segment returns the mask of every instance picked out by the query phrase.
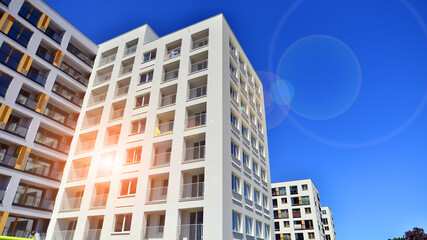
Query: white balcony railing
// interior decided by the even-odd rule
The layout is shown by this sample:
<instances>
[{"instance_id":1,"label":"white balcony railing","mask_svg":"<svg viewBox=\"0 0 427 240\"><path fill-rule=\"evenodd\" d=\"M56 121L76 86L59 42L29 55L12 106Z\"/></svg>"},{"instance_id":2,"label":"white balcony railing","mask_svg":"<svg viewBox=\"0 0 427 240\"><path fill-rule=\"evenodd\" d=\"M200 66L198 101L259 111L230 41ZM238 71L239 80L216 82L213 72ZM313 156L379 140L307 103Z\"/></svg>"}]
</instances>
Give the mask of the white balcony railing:
<instances>
[{"instance_id":1,"label":"white balcony railing","mask_svg":"<svg viewBox=\"0 0 427 240\"><path fill-rule=\"evenodd\" d=\"M76 152L80 152L89 151L93 150L93 149L95 145L96 139L92 140L86 141L81 141L77 144L76 151Z\"/></svg>"},{"instance_id":2,"label":"white balcony railing","mask_svg":"<svg viewBox=\"0 0 427 240\"><path fill-rule=\"evenodd\" d=\"M149 191L149 195L148 202L165 201L167 197L167 195L168 187L157 187L155 188L150 188Z\"/></svg>"},{"instance_id":3,"label":"white balcony railing","mask_svg":"<svg viewBox=\"0 0 427 240\"><path fill-rule=\"evenodd\" d=\"M100 207L105 207L107 202L108 194L97 194L92 197L91 207L97 208Z\"/></svg>"},{"instance_id":4,"label":"white balcony railing","mask_svg":"<svg viewBox=\"0 0 427 240\"><path fill-rule=\"evenodd\" d=\"M194 50L200 48L201 48L208 45L208 37L206 37L193 41L193 44L192 49Z\"/></svg>"},{"instance_id":5,"label":"white balcony railing","mask_svg":"<svg viewBox=\"0 0 427 240\"><path fill-rule=\"evenodd\" d=\"M203 86L202 86L195 88L190 89L188 97L189 100L200 97L206 96L207 90L207 86L205 85Z\"/></svg>"},{"instance_id":6,"label":"white balcony railing","mask_svg":"<svg viewBox=\"0 0 427 240\"><path fill-rule=\"evenodd\" d=\"M188 200L198 198L203 198L204 194L204 182L199 182L195 183L182 184L181 195L181 199L184 200Z\"/></svg>"},{"instance_id":7,"label":"white balcony railing","mask_svg":"<svg viewBox=\"0 0 427 240\"><path fill-rule=\"evenodd\" d=\"M79 180L86 179L88 175L89 167L83 167L81 168L75 168L70 170L69 174L68 179L72 181L77 180Z\"/></svg>"},{"instance_id":8,"label":"white balcony railing","mask_svg":"<svg viewBox=\"0 0 427 240\"><path fill-rule=\"evenodd\" d=\"M62 203L61 210L66 211L71 211L80 209L82 197L72 197L68 198L64 198Z\"/></svg>"},{"instance_id":9,"label":"white balcony railing","mask_svg":"<svg viewBox=\"0 0 427 240\"><path fill-rule=\"evenodd\" d=\"M201 71L208 68L208 60L203 60L192 64L191 67L191 73L192 73L196 72Z\"/></svg>"},{"instance_id":10,"label":"white balcony railing","mask_svg":"<svg viewBox=\"0 0 427 240\"><path fill-rule=\"evenodd\" d=\"M98 85L105 82L109 81L111 78L111 73L112 72L101 75L96 76L94 83L94 85Z\"/></svg>"},{"instance_id":11,"label":"white balcony railing","mask_svg":"<svg viewBox=\"0 0 427 240\"><path fill-rule=\"evenodd\" d=\"M201 146L199 146L186 148L185 152L185 156L184 160L187 161L200 160L205 158L205 146L203 145Z\"/></svg>"},{"instance_id":12,"label":"white balcony railing","mask_svg":"<svg viewBox=\"0 0 427 240\"><path fill-rule=\"evenodd\" d=\"M112 55L105 57L100 60L99 66L101 66L105 65L114 61L116 57L116 54L112 54Z\"/></svg>"},{"instance_id":13,"label":"white balcony railing","mask_svg":"<svg viewBox=\"0 0 427 240\"><path fill-rule=\"evenodd\" d=\"M186 225L182 225L178 226L179 236L178 240L203 240L203 224L184 224Z\"/></svg>"},{"instance_id":14,"label":"white balcony railing","mask_svg":"<svg viewBox=\"0 0 427 240\"><path fill-rule=\"evenodd\" d=\"M129 47L125 49L124 53L124 57L132 54L136 52L137 46L138 45L134 45L134 46Z\"/></svg>"},{"instance_id":15,"label":"white balcony railing","mask_svg":"<svg viewBox=\"0 0 427 240\"><path fill-rule=\"evenodd\" d=\"M123 108L121 109L117 109L113 111L111 116L111 120L122 118L124 114L124 110L126 109Z\"/></svg>"},{"instance_id":16,"label":"white balcony railing","mask_svg":"<svg viewBox=\"0 0 427 240\"><path fill-rule=\"evenodd\" d=\"M132 65L123 66L121 70L121 73L119 74L123 75L131 72L133 67L133 64L130 64Z\"/></svg>"},{"instance_id":17,"label":"white balcony railing","mask_svg":"<svg viewBox=\"0 0 427 240\"><path fill-rule=\"evenodd\" d=\"M173 58L179 56L181 51L181 47L176 47L178 48L171 49L167 51L164 59L165 60Z\"/></svg>"},{"instance_id":18,"label":"white balcony railing","mask_svg":"<svg viewBox=\"0 0 427 240\"><path fill-rule=\"evenodd\" d=\"M93 95L91 100L90 102L90 105L96 104L102 102L106 100L106 93L101 93L103 94Z\"/></svg>"},{"instance_id":19,"label":"white balcony railing","mask_svg":"<svg viewBox=\"0 0 427 240\"><path fill-rule=\"evenodd\" d=\"M83 127L87 127L94 126L99 124L101 119L101 118L100 114L99 116L90 117L86 119L83 125Z\"/></svg>"},{"instance_id":20,"label":"white balcony railing","mask_svg":"<svg viewBox=\"0 0 427 240\"><path fill-rule=\"evenodd\" d=\"M75 230L65 230L63 231L55 231L53 235L54 235L52 239L59 240L71 240L73 239Z\"/></svg>"},{"instance_id":21,"label":"white balcony railing","mask_svg":"<svg viewBox=\"0 0 427 240\"><path fill-rule=\"evenodd\" d=\"M200 114L199 114L191 116L188 117L187 120L186 128L190 128L195 127L202 126L206 125L206 113L202 113Z\"/></svg>"},{"instance_id":22,"label":"white balcony railing","mask_svg":"<svg viewBox=\"0 0 427 240\"><path fill-rule=\"evenodd\" d=\"M129 85L125 86L123 86L117 89L116 95L114 96L118 97L116 96L121 96L127 94L129 89Z\"/></svg>"},{"instance_id":23,"label":"white balcony railing","mask_svg":"<svg viewBox=\"0 0 427 240\"><path fill-rule=\"evenodd\" d=\"M165 226L146 226L144 230L144 240L158 240L163 239L164 227Z\"/></svg>"},{"instance_id":24,"label":"white balcony railing","mask_svg":"<svg viewBox=\"0 0 427 240\"><path fill-rule=\"evenodd\" d=\"M165 82L178 78L179 70L177 69L175 70L169 71L164 73L164 82Z\"/></svg>"},{"instance_id":25,"label":"white balcony railing","mask_svg":"<svg viewBox=\"0 0 427 240\"><path fill-rule=\"evenodd\" d=\"M153 164L151 164L155 167L158 166L162 166L170 164L171 152L165 152L163 153L158 153L154 155Z\"/></svg>"},{"instance_id":26,"label":"white balcony railing","mask_svg":"<svg viewBox=\"0 0 427 240\"><path fill-rule=\"evenodd\" d=\"M176 94L172 94L172 95L165 96L161 98L161 107L170 105L175 104L176 100Z\"/></svg>"},{"instance_id":27,"label":"white balcony railing","mask_svg":"<svg viewBox=\"0 0 427 240\"><path fill-rule=\"evenodd\" d=\"M85 240L99 240L100 238L101 233L102 229L88 229L85 236Z\"/></svg>"},{"instance_id":28,"label":"white balcony railing","mask_svg":"<svg viewBox=\"0 0 427 240\"><path fill-rule=\"evenodd\" d=\"M173 129L174 121L170 121L165 123L159 124L157 125L155 131L155 136L163 134L172 133L173 131Z\"/></svg>"},{"instance_id":29,"label":"white balcony railing","mask_svg":"<svg viewBox=\"0 0 427 240\"><path fill-rule=\"evenodd\" d=\"M113 134L115 135L111 135L107 136L106 142L106 146L114 145L118 144L118 142L120 134Z\"/></svg>"}]
</instances>

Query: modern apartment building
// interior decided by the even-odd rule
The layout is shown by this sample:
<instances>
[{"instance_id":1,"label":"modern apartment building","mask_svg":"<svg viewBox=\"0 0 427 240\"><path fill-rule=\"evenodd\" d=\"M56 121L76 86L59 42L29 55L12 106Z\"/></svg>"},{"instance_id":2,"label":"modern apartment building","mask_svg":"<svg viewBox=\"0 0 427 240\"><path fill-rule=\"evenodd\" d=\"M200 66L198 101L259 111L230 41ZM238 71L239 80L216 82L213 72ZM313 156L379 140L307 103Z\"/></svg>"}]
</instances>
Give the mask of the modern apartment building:
<instances>
[{"instance_id":1,"label":"modern apartment building","mask_svg":"<svg viewBox=\"0 0 427 240\"><path fill-rule=\"evenodd\" d=\"M331 211L329 207L321 207L322 213L322 221L324 225L325 233L325 239L328 240L336 240L336 236L335 229L332 212Z\"/></svg>"},{"instance_id":2,"label":"modern apartment building","mask_svg":"<svg viewBox=\"0 0 427 240\"><path fill-rule=\"evenodd\" d=\"M178 239L182 240L255 239L270 239L273 234L270 177L262 84L222 14L159 38L147 24L99 45L99 49L75 133L48 233L48 239Z\"/></svg>"},{"instance_id":3,"label":"modern apartment building","mask_svg":"<svg viewBox=\"0 0 427 240\"><path fill-rule=\"evenodd\" d=\"M301 180L285 182L272 183L272 189L274 218L275 240L306 240L310 239L321 240L325 240L325 235L322 220L321 208L318 190L310 178L309 179Z\"/></svg>"},{"instance_id":4,"label":"modern apartment building","mask_svg":"<svg viewBox=\"0 0 427 240\"><path fill-rule=\"evenodd\" d=\"M79 113L98 47L41 0L0 0L0 196L0 235L27 237L33 229L39 231L42 236L46 233L65 164Z\"/></svg>"}]
</instances>

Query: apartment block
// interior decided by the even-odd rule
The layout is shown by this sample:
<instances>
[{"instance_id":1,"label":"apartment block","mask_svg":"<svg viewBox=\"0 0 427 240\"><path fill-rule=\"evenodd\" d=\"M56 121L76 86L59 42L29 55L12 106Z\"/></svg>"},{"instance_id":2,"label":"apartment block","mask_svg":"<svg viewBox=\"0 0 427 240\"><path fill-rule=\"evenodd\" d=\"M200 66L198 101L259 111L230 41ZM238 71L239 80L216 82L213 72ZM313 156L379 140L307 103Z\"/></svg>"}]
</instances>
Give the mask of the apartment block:
<instances>
[{"instance_id":1,"label":"apartment block","mask_svg":"<svg viewBox=\"0 0 427 240\"><path fill-rule=\"evenodd\" d=\"M328 240L336 240L336 236L334 222L332 213L329 207L321 207L322 213L322 221L324 225L325 233L325 239Z\"/></svg>"},{"instance_id":2,"label":"apartment block","mask_svg":"<svg viewBox=\"0 0 427 240\"><path fill-rule=\"evenodd\" d=\"M222 14L164 36L160 38L147 24L99 45L99 49L72 143L69 157L48 232L48 239L169 239L191 240L246 239L269 239L273 236L270 176L262 84Z\"/></svg>"},{"instance_id":3,"label":"apartment block","mask_svg":"<svg viewBox=\"0 0 427 240\"><path fill-rule=\"evenodd\" d=\"M317 189L311 179L301 180L284 182L272 183L272 200L274 215L275 240L306 240L310 239L321 240L325 240L325 233L322 221L322 215L319 194Z\"/></svg>"},{"instance_id":4,"label":"apartment block","mask_svg":"<svg viewBox=\"0 0 427 240\"><path fill-rule=\"evenodd\" d=\"M0 0L0 234L19 237L28 237L32 230L37 230L44 237L46 233L67 158L71 141L76 125L98 47L41 0Z\"/></svg>"}]
</instances>

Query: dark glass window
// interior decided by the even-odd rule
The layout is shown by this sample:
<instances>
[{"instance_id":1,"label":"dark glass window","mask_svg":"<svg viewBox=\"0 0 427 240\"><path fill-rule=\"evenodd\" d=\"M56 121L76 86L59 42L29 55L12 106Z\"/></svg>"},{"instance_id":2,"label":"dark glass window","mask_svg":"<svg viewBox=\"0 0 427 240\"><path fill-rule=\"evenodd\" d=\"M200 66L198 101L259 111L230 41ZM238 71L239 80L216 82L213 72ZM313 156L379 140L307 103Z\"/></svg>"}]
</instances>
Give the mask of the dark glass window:
<instances>
[{"instance_id":1,"label":"dark glass window","mask_svg":"<svg viewBox=\"0 0 427 240\"><path fill-rule=\"evenodd\" d=\"M39 10L33 7L32 5L25 1L22 6L18 14L25 19L35 26L37 26L37 24L42 14Z\"/></svg>"},{"instance_id":2,"label":"dark glass window","mask_svg":"<svg viewBox=\"0 0 427 240\"><path fill-rule=\"evenodd\" d=\"M27 46L29 41L32 36L33 33L28 29L18 22L16 20L12 25L10 31L8 32L8 36L15 40L19 43L26 47Z\"/></svg>"},{"instance_id":3,"label":"dark glass window","mask_svg":"<svg viewBox=\"0 0 427 240\"><path fill-rule=\"evenodd\" d=\"M7 6L10 4L11 0L0 0L0 2L6 5Z\"/></svg>"},{"instance_id":4,"label":"dark glass window","mask_svg":"<svg viewBox=\"0 0 427 240\"><path fill-rule=\"evenodd\" d=\"M5 43L4 42L0 48L0 61L13 69L16 70L23 55L24 54L20 52L13 48L9 45Z\"/></svg>"},{"instance_id":5,"label":"dark glass window","mask_svg":"<svg viewBox=\"0 0 427 240\"><path fill-rule=\"evenodd\" d=\"M10 76L2 72L0 72L0 96L5 96L9 86L13 78Z\"/></svg>"}]
</instances>

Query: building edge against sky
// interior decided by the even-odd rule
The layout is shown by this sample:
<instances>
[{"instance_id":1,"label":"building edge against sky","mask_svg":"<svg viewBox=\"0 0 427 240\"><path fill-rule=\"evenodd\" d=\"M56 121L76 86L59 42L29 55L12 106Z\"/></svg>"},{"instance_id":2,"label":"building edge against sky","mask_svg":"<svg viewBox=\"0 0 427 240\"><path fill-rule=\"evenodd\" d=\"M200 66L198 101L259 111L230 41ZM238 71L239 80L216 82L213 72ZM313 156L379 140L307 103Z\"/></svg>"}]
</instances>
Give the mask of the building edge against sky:
<instances>
[{"instance_id":1,"label":"building edge against sky","mask_svg":"<svg viewBox=\"0 0 427 240\"><path fill-rule=\"evenodd\" d=\"M22 0L0 0L0 7L0 163L0 234L27 237L33 229L45 234L48 224L66 160L69 146L76 124L98 46L90 40L41 0L26 1Z\"/></svg>"},{"instance_id":2,"label":"building edge against sky","mask_svg":"<svg viewBox=\"0 0 427 240\"><path fill-rule=\"evenodd\" d=\"M69 157L48 232L48 238L63 239L72 236L76 239L120 239L125 236L134 239L202 239L242 239L252 239L259 236L269 240L273 235L270 184L270 176L262 84L224 18L221 14L159 38L146 24L100 45L72 143Z\"/></svg>"}]
</instances>

